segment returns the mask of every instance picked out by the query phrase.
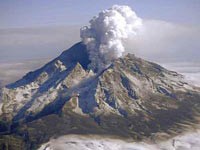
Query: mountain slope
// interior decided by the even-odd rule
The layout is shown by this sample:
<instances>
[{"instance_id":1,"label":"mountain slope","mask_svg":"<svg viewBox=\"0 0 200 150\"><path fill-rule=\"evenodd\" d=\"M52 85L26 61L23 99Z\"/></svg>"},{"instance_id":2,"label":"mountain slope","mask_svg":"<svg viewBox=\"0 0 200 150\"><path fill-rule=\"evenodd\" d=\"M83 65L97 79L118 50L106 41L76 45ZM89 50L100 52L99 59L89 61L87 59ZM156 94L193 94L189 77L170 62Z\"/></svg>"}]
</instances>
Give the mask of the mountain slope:
<instances>
[{"instance_id":1,"label":"mountain slope","mask_svg":"<svg viewBox=\"0 0 200 150\"><path fill-rule=\"evenodd\" d=\"M15 116L17 120L21 114L21 111L19 114L19 110L22 111L29 109L35 101L36 101L42 105L47 104L52 101L55 100L58 95L59 91L59 86L64 79L65 81L65 77L69 75L73 70L77 63L81 63L82 66L86 68L89 62L86 51L85 46L79 43L72 47L68 50L64 52L57 58L52 61L41 68L33 72L31 72L26 75L20 80L14 83L7 86L7 88L4 88L2 94L3 92L3 99L4 103L6 103L2 109L5 113L3 114L8 114L12 116L9 116L5 115L8 120L13 118Z\"/></svg>"},{"instance_id":2,"label":"mountain slope","mask_svg":"<svg viewBox=\"0 0 200 150\"><path fill-rule=\"evenodd\" d=\"M25 145L30 149L48 140L50 137L68 134L101 134L132 138L136 140L140 140L154 135L161 132L168 133L168 137L183 131L183 126L187 125L192 126L197 121L196 116L198 116L200 109L200 89L186 83L181 75L175 72L170 71L154 63L146 61L131 54L115 60L112 64L100 72L95 73L86 67L90 63L85 45L78 43L55 59L41 68L33 72L29 73L20 80L3 88L1 94L0 112L1 124L1 133L19 137L27 140Z\"/></svg>"}]
</instances>

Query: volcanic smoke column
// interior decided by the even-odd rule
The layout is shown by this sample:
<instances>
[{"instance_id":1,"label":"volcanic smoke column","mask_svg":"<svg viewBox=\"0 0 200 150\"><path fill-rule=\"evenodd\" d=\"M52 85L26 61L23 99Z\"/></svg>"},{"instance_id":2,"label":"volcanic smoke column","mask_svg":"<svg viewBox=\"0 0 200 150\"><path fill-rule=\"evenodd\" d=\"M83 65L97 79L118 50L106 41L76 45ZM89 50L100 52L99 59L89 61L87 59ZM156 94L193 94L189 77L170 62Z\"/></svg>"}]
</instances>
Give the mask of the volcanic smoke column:
<instances>
[{"instance_id":1,"label":"volcanic smoke column","mask_svg":"<svg viewBox=\"0 0 200 150\"><path fill-rule=\"evenodd\" d=\"M129 6L121 6L115 5L110 8L110 9L102 11L89 22L91 24L88 26L82 27L80 31L80 36L82 40L82 41L87 47L89 55L89 57L91 61L90 68L96 71L99 71L103 69L107 66L115 59L122 56L122 55L125 50L124 46L123 45L123 40L127 38L131 35L136 35L138 30L140 29L142 25L142 21L136 14Z\"/></svg>"}]
</instances>

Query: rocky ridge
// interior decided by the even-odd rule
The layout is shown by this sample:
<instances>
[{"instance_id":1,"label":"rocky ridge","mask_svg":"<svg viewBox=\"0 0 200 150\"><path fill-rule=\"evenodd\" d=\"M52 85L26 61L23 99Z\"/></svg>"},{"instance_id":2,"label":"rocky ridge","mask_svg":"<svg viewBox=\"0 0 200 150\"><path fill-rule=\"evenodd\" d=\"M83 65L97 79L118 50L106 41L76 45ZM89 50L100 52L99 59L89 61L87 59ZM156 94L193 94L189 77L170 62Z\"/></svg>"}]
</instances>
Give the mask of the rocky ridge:
<instances>
[{"instance_id":1,"label":"rocky ridge","mask_svg":"<svg viewBox=\"0 0 200 150\"><path fill-rule=\"evenodd\" d=\"M183 125L194 125L197 121L194 117L199 115L200 107L200 89L185 82L182 75L164 68L157 64L142 59L130 54L116 60L109 66L100 72L96 73L86 67L90 63L85 45L78 43L43 67L26 75L20 80L5 87L1 90L0 114L2 138L5 138L4 133L18 137L23 140L27 148L32 149L54 136L58 136L68 134L102 134L113 135L132 138L135 140L141 140L161 132L167 133L170 136L183 131Z\"/></svg>"}]
</instances>

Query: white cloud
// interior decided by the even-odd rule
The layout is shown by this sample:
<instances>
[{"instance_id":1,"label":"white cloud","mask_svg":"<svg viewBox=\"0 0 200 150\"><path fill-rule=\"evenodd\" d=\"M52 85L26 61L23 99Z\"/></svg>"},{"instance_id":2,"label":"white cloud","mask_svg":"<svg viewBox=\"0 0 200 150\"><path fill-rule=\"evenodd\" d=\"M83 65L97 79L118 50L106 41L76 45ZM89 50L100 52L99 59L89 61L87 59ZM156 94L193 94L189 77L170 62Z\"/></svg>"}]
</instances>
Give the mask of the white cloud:
<instances>
[{"instance_id":1,"label":"white cloud","mask_svg":"<svg viewBox=\"0 0 200 150\"><path fill-rule=\"evenodd\" d=\"M173 138L166 141L160 142L144 143L146 142L133 142L121 140L100 136L90 135L92 136L71 135L63 136L56 139L52 139L47 143L42 145L38 150L64 150L68 149L73 150L121 150L171 150L199 150L200 146L200 131L195 131L197 132L186 133L182 135Z\"/></svg>"}]
</instances>

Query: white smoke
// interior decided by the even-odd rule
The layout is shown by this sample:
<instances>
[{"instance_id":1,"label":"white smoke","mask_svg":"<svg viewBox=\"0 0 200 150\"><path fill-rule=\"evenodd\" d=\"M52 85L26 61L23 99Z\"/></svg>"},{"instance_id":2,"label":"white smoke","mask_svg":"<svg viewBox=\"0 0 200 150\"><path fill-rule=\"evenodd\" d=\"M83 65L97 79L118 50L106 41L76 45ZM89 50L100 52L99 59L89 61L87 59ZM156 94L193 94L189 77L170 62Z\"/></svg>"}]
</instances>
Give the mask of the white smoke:
<instances>
[{"instance_id":1,"label":"white smoke","mask_svg":"<svg viewBox=\"0 0 200 150\"><path fill-rule=\"evenodd\" d=\"M123 45L123 40L129 37L129 35L136 35L138 30L139 30L142 25L142 19L138 18L135 12L128 6L121 6L115 5L108 9L101 12L91 20L90 21L90 26L86 26L80 29L80 36L84 44L86 44L89 53L89 57L91 61L90 67L95 70L100 70L107 66L108 65L115 59L122 56L122 55L125 50L124 46Z\"/></svg>"}]
</instances>

